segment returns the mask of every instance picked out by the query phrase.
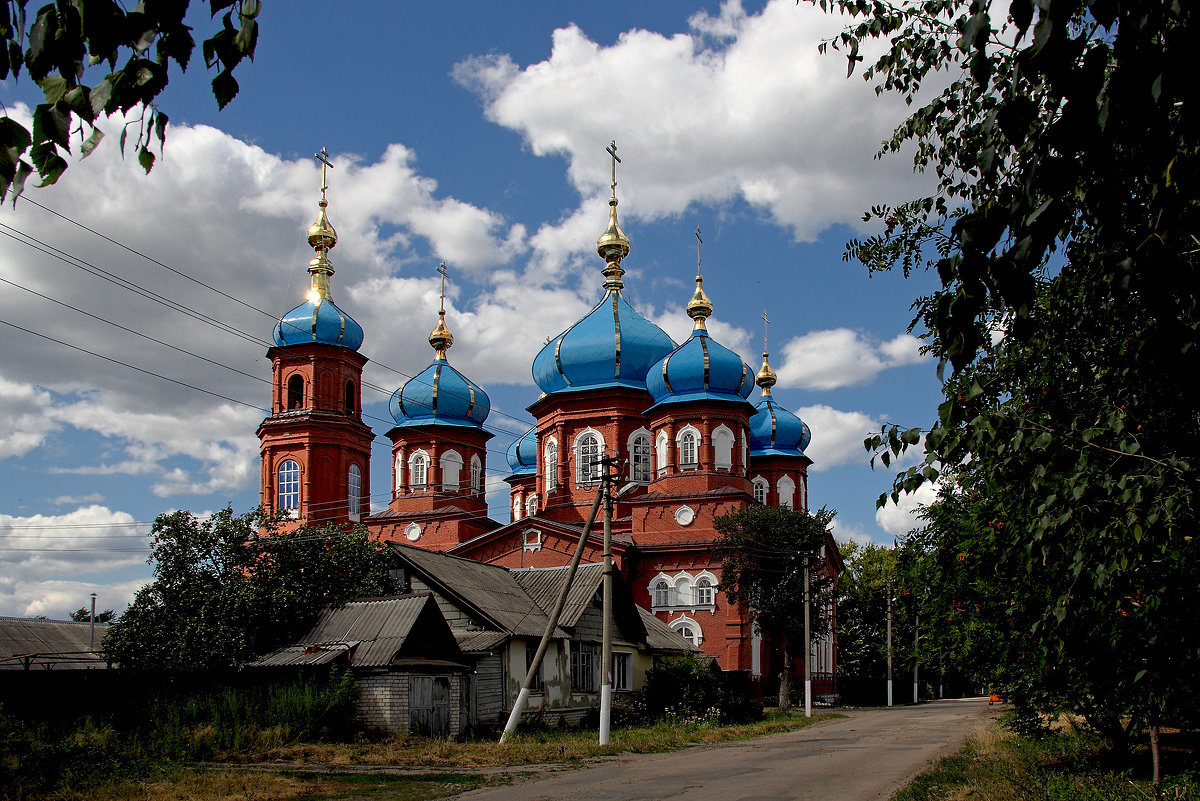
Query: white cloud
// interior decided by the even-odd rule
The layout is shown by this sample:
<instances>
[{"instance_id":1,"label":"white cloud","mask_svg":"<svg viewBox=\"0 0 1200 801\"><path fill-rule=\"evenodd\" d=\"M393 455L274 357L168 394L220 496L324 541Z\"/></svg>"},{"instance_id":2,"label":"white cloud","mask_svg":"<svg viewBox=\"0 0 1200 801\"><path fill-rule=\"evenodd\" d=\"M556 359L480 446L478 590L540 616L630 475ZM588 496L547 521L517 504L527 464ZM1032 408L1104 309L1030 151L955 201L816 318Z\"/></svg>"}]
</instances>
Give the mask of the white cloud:
<instances>
[{"instance_id":1,"label":"white cloud","mask_svg":"<svg viewBox=\"0 0 1200 801\"><path fill-rule=\"evenodd\" d=\"M635 178L623 181L622 213L652 219L683 213L692 203L717 204L743 199L806 242L834 223L860 225L861 211L873 203L911 196L918 181L903 158L876 160L872 158L896 121L906 116L902 98L876 96L870 83L845 77L845 57L817 53L818 43L839 33L847 19L807 4L776 0L751 16L735 1L724 3L717 17L701 13L690 18L691 33L667 35L641 30L626 31L612 45L597 44L575 25L555 30L549 58L522 68L504 54L470 58L457 65L454 76L483 100L487 118L520 134L533 154L565 156L570 180L581 195L581 209L594 209L607 193L609 176L603 147L614 137ZM535 257L560 264L568 253L581 253L588 240L577 235L578 211L559 223L547 225L530 239ZM869 42L864 53L868 61L886 44ZM553 235L556 228L572 228L570 237Z\"/></svg>"},{"instance_id":2,"label":"white cloud","mask_svg":"<svg viewBox=\"0 0 1200 801\"><path fill-rule=\"evenodd\" d=\"M91 591L100 592L102 608L123 609L141 581L129 582L123 578L110 585L97 579L100 575L143 565L149 553L147 535L150 525L137 523L131 515L98 505L89 505L61 515L35 515L22 517L0 514L0 535L6 546L0 550L0 614L18 616L43 615L60 618L83 605Z\"/></svg>"},{"instance_id":3,"label":"white cloud","mask_svg":"<svg viewBox=\"0 0 1200 801\"><path fill-rule=\"evenodd\" d=\"M62 495L49 499L49 503L56 506L95 504L104 502L104 496L98 492L94 492L86 495L76 496Z\"/></svg>"},{"instance_id":4,"label":"white cloud","mask_svg":"<svg viewBox=\"0 0 1200 801\"><path fill-rule=\"evenodd\" d=\"M832 531L835 541L840 542L853 542L863 546L874 544L874 540L870 534L865 531L859 526L842 521L840 518L835 517L832 524Z\"/></svg>"},{"instance_id":5,"label":"white cloud","mask_svg":"<svg viewBox=\"0 0 1200 801\"><path fill-rule=\"evenodd\" d=\"M882 422L864 412L839 410L826 405L818 404L797 409L796 413L808 424L812 432L812 440L805 453L815 461L810 470L816 472L852 462L864 463L869 459L863 447L863 439L879 429Z\"/></svg>"},{"instance_id":6,"label":"white cloud","mask_svg":"<svg viewBox=\"0 0 1200 801\"><path fill-rule=\"evenodd\" d=\"M36 387L8 381L0 374L0 459L21 456L42 444L47 434L56 428L56 424L44 414L51 401L50 393Z\"/></svg>"},{"instance_id":7,"label":"white cloud","mask_svg":"<svg viewBox=\"0 0 1200 801\"><path fill-rule=\"evenodd\" d=\"M792 339L782 347L782 362L777 370L781 383L811 389L826 390L869 383L884 369L921 362L920 340L908 334L901 334L890 340L874 343L859 332L846 328L839 328L812 332Z\"/></svg>"},{"instance_id":8,"label":"white cloud","mask_svg":"<svg viewBox=\"0 0 1200 801\"><path fill-rule=\"evenodd\" d=\"M886 532L895 537L902 537L923 524L917 516L924 507L936 500L938 488L937 483L925 482L914 492L901 495L898 503L889 500L884 506L877 509L875 515L876 523Z\"/></svg>"}]
</instances>

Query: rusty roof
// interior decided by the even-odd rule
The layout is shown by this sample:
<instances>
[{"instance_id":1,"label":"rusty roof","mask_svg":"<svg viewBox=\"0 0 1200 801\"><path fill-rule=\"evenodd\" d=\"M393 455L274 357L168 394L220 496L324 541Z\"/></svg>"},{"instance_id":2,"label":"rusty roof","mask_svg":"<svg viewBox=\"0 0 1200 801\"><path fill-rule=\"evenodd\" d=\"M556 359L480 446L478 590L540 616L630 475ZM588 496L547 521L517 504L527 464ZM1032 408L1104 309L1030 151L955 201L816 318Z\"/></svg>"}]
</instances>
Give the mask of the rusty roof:
<instances>
[{"instance_id":1,"label":"rusty roof","mask_svg":"<svg viewBox=\"0 0 1200 801\"><path fill-rule=\"evenodd\" d=\"M69 670L107 668L107 664L98 653L109 624L95 623L95 650L88 649L91 625L87 622L60 621L20 618L0 617L0 670L46 669Z\"/></svg>"}]
</instances>

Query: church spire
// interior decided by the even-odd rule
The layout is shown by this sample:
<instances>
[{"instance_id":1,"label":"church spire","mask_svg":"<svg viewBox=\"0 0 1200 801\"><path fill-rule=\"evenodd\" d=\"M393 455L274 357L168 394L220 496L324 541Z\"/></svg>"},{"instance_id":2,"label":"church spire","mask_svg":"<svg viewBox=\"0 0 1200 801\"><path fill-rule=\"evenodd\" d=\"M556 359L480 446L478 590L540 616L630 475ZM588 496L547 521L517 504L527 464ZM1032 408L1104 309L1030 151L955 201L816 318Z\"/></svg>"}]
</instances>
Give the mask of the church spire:
<instances>
[{"instance_id":1,"label":"church spire","mask_svg":"<svg viewBox=\"0 0 1200 801\"><path fill-rule=\"evenodd\" d=\"M307 239L316 252L316 257L310 261L308 271L311 277L311 287L307 298L314 303L323 300L331 300L330 279L334 271L327 254L337 244L337 233L329 222L326 212L328 203L326 197L327 185L327 170L334 166L328 159L327 150L323 147L320 153L314 155L322 164L321 198L319 202L320 211L317 220L308 228Z\"/></svg>"},{"instance_id":2,"label":"church spire","mask_svg":"<svg viewBox=\"0 0 1200 801\"><path fill-rule=\"evenodd\" d=\"M696 290L686 307L687 314L694 320L694 330L706 330L706 319L712 314L713 306L704 291L702 286L703 280L701 270L701 248L702 242L699 226L695 233L697 240L697 263Z\"/></svg>"},{"instance_id":3,"label":"church spire","mask_svg":"<svg viewBox=\"0 0 1200 801\"><path fill-rule=\"evenodd\" d=\"M446 351L453 345L453 336L445 323L445 284L447 275L446 264L442 262L437 271L441 276L441 286L439 316L438 322L429 337L429 343L435 350L435 359L446 360Z\"/></svg>"},{"instance_id":4,"label":"church spire","mask_svg":"<svg viewBox=\"0 0 1200 801\"><path fill-rule=\"evenodd\" d=\"M619 292L623 287L622 278L624 271L620 263L623 258L629 254L630 242L619 226L616 209L618 204L615 192L616 188L616 164L622 162L616 153L616 144L614 139L607 148L612 160L612 175L610 204L610 216L608 226L597 242L597 252L607 262L603 272L605 279L604 286L606 290Z\"/></svg>"},{"instance_id":5,"label":"church spire","mask_svg":"<svg viewBox=\"0 0 1200 801\"><path fill-rule=\"evenodd\" d=\"M769 353L767 347L767 324L770 322L765 309L761 317L764 323L764 341L763 364L756 376L755 383L762 388L762 397L770 397L771 393L771 388L777 383L777 378L775 373L770 366L768 361Z\"/></svg>"}]
</instances>

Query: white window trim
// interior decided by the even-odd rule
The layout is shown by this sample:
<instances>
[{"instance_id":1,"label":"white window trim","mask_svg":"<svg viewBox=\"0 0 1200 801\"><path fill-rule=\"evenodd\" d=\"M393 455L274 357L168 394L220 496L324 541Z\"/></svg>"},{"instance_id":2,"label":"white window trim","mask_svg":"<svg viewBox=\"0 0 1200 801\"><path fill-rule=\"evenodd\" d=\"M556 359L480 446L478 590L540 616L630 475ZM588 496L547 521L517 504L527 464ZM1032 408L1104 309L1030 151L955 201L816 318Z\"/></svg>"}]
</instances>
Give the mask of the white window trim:
<instances>
[{"instance_id":1,"label":"white window trim","mask_svg":"<svg viewBox=\"0 0 1200 801\"><path fill-rule=\"evenodd\" d=\"M679 617L669 622L668 626L676 631L685 625L691 627L695 633L695 638L692 642L698 646L703 642L704 637L702 628L695 619L686 614L684 614Z\"/></svg>"},{"instance_id":2,"label":"white window trim","mask_svg":"<svg viewBox=\"0 0 1200 801\"><path fill-rule=\"evenodd\" d=\"M632 691L632 672L633 656L631 652L623 651L612 651L613 662L612 669L612 686L614 691L619 692ZM617 670L620 663L621 670Z\"/></svg>"},{"instance_id":3,"label":"white window trim","mask_svg":"<svg viewBox=\"0 0 1200 801\"><path fill-rule=\"evenodd\" d=\"M470 465L470 485L473 494L477 495L482 492L483 476L483 467L482 462L478 455L474 454L471 458Z\"/></svg>"},{"instance_id":4,"label":"white window trim","mask_svg":"<svg viewBox=\"0 0 1200 801\"><path fill-rule=\"evenodd\" d=\"M796 482L787 475L782 475L776 483L776 490L779 500L779 506L795 509ZM791 488L790 492L785 492L785 488L789 484Z\"/></svg>"},{"instance_id":5,"label":"white window trim","mask_svg":"<svg viewBox=\"0 0 1200 801\"><path fill-rule=\"evenodd\" d=\"M536 515L537 511L537 494L531 494L526 499L524 508L526 517L531 517Z\"/></svg>"},{"instance_id":6,"label":"white window trim","mask_svg":"<svg viewBox=\"0 0 1200 801\"><path fill-rule=\"evenodd\" d=\"M551 492L557 490L558 466L558 444L556 438L550 436L546 443L543 452L543 461L545 476L546 491Z\"/></svg>"},{"instance_id":7,"label":"white window trim","mask_svg":"<svg viewBox=\"0 0 1200 801\"><path fill-rule=\"evenodd\" d=\"M512 521L514 522L521 519L524 507L522 494L518 494L514 495L512 501Z\"/></svg>"},{"instance_id":8,"label":"white window trim","mask_svg":"<svg viewBox=\"0 0 1200 801\"><path fill-rule=\"evenodd\" d=\"M530 528L523 531L523 551L535 552L541 550L542 546L542 531Z\"/></svg>"},{"instance_id":9,"label":"white window trim","mask_svg":"<svg viewBox=\"0 0 1200 801\"><path fill-rule=\"evenodd\" d=\"M403 488L403 473L405 465L405 455L402 449L396 453L394 465L394 492L400 492Z\"/></svg>"},{"instance_id":10,"label":"white window trim","mask_svg":"<svg viewBox=\"0 0 1200 801\"><path fill-rule=\"evenodd\" d=\"M652 466L656 475L660 475L666 472L668 464L668 448L670 439L667 431L660 431L654 441L653 449L653 454L655 462Z\"/></svg>"},{"instance_id":11,"label":"white window trim","mask_svg":"<svg viewBox=\"0 0 1200 801\"><path fill-rule=\"evenodd\" d=\"M763 490L763 497L762 501L758 501L757 497L757 493L751 492L755 497L755 502L761 503L762 505L766 505L768 496L770 489L770 484L768 480L761 476L756 476L751 482L753 488L761 487Z\"/></svg>"},{"instance_id":12,"label":"white window trim","mask_svg":"<svg viewBox=\"0 0 1200 801\"><path fill-rule=\"evenodd\" d=\"M732 430L724 424L719 424L713 431L711 435L711 440L714 451L714 468L718 469L731 470L733 466L733 460L734 448L736 445L736 438ZM727 434L729 446L727 463L721 463L720 459L721 453L718 445L719 437L721 433Z\"/></svg>"},{"instance_id":13,"label":"white window trim","mask_svg":"<svg viewBox=\"0 0 1200 801\"><path fill-rule=\"evenodd\" d=\"M357 464L351 464L347 471L348 509L348 518L352 523L361 521L362 499L362 470Z\"/></svg>"},{"instance_id":14,"label":"white window trim","mask_svg":"<svg viewBox=\"0 0 1200 801\"><path fill-rule=\"evenodd\" d=\"M441 487L443 491L456 491L460 489L462 485L462 476L463 460L461 455L455 450L451 449L442 454L439 460L439 466L442 480ZM447 474L455 471L447 471L446 464L453 464L457 466L456 479L454 484L447 484Z\"/></svg>"},{"instance_id":15,"label":"white window trim","mask_svg":"<svg viewBox=\"0 0 1200 801\"><path fill-rule=\"evenodd\" d=\"M409 524L404 531L404 536L410 541L414 542L420 539L423 533L420 525L414 522Z\"/></svg>"},{"instance_id":16,"label":"white window trim","mask_svg":"<svg viewBox=\"0 0 1200 801\"><path fill-rule=\"evenodd\" d=\"M584 470L588 466L583 464L581 449L583 439L589 435L595 436L597 444L597 458L603 458L606 453L606 445L603 435L595 429L589 427L575 437L572 449L575 461L574 479L577 486L594 486L600 481L599 477L591 478L590 470L586 480Z\"/></svg>"},{"instance_id":17,"label":"white window trim","mask_svg":"<svg viewBox=\"0 0 1200 801\"><path fill-rule=\"evenodd\" d=\"M429 485L429 471L431 463L429 455L422 449L417 449L408 458L408 466L410 473L410 481L415 474L414 467L418 459L422 461L424 473L424 481L419 484L414 482L410 487L410 491L414 491L419 488L426 489Z\"/></svg>"},{"instance_id":18,"label":"white window trim","mask_svg":"<svg viewBox=\"0 0 1200 801\"><path fill-rule=\"evenodd\" d=\"M694 574L685 570L679 572L672 576L661 571L651 579L646 586L650 599L650 607L652 611L686 611L694 614L700 611L706 611L715 615L718 577L705 568ZM695 591L697 584L702 580L709 580L713 594L713 602L706 604L698 603ZM655 595L655 586L661 581L667 583L667 605L658 604ZM683 579L689 583L690 596L686 599L679 598L679 584Z\"/></svg>"},{"instance_id":19,"label":"white window trim","mask_svg":"<svg viewBox=\"0 0 1200 801\"><path fill-rule=\"evenodd\" d=\"M627 439L627 451L629 462L629 480L644 484L652 480L654 473L654 438L649 430L643 427L634 431ZM647 455L649 463L647 467L648 474L644 480L634 479L635 457L634 448L635 442L640 436L646 439L649 451Z\"/></svg>"},{"instance_id":20,"label":"white window trim","mask_svg":"<svg viewBox=\"0 0 1200 801\"><path fill-rule=\"evenodd\" d=\"M679 462L678 467L682 470L692 470L699 469L700 463L700 452L703 440L700 431L688 423L676 434L675 439ZM684 455L682 444L684 437L688 434L694 435L695 445L695 461L686 463L683 461Z\"/></svg>"},{"instance_id":21,"label":"white window trim","mask_svg":"<svg viewBox=\"0 0 1200 801\"><path fill-rule=\"evenodd\" d=\"M278 463L275 469L275 502L278 510L283 510L289 518L298 518L299 510L302 500L303 470L298 460L289 456ZM295 501L294 505L285 506L282 489L282 474L284 466L290 463L295 465L295 491L287 493L290 496L294 495Z\"/></svg>"}]
</instances>

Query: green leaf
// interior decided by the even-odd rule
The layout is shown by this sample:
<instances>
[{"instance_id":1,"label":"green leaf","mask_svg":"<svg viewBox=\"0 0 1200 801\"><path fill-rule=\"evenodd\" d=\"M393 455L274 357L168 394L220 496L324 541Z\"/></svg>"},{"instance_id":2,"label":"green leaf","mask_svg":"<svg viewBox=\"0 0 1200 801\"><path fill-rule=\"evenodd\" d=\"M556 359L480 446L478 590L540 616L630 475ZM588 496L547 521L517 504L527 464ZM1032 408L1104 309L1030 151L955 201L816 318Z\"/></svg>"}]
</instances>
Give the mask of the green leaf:
<instances>
[{"instance_id":1,"label":"green leaf","mask_svg":"<svg viewBox=\"0 0 1200 801\"><path fill-rule=\"evenodd\" d=\"M42 180L39 186L44 187L55 183L68 166L66 161L58 154L56 146L53 142L42 142L33 146L30 151L30 159L33 165L37 170Z\"/></svg>"},{"instance_id":2,"label":"green leaf","mask_svg":"<svg viewBox=\"0 0 1200 801\"><path fill-rule=\"evenodd\" d=\"M86 158L96 149L104 137L104 133L99 127L93 127L91 134L84 141L81 146L81 157Z\"/></svg>"},{"instance_id":3,"label":"green leaf","mask_svg":"<svg viewBox=\"0 0 1200 801\"><path fill-rule=\"evenodd\" d=\"M218 103L219 109L223 109L237 94L239 90L238 82L233 78L230 69L224 69L212 80L212 87L214 95Z\"/></svg>"},{"instance_id":4,"label":"green leaf","mask_svg":"<svg viewBox=\"0 0 1200 801\"><path fill-rule=\"evenodd\" d=\"M63 77L56 75L49 75L36 82L43 91L47 104L53 104L62 98L70 85Z\"/></svg>"},{"instance_id":5,"label":"green leaf","mask_svg":"<svg viewBox=\"0 0 1200 801\"><path fill-rule=\"evenodd\" d=\"M154 133L160 144L160 147L165 144L165 131L168 124L168 116L161 112L156 111L154 117Z\"/></svg>"},{"instance_id":6,"label":"green leaf","mask_svg":"<svg viewBox=\"0 0 1200 801\"><path fill-rule=\"evenodd\" d=\"M155 156L146 146L142 146L138 152L138 159L139 165L143 168L144 172L148 174L154 166L155 160Z\"/></svg>"},{"instance_id":7,"label":"green leaf","mask_svg":"<svg viewBox=\"0 0 1200 801\"><path fill-rule=\"evenodd\" d=\"M69 150L70 125L70 118L68 114L51 105L45 104L39 104L36 108L33 115L33 141L37 143L51 142Z\"/></svg>"}]
</instances>

